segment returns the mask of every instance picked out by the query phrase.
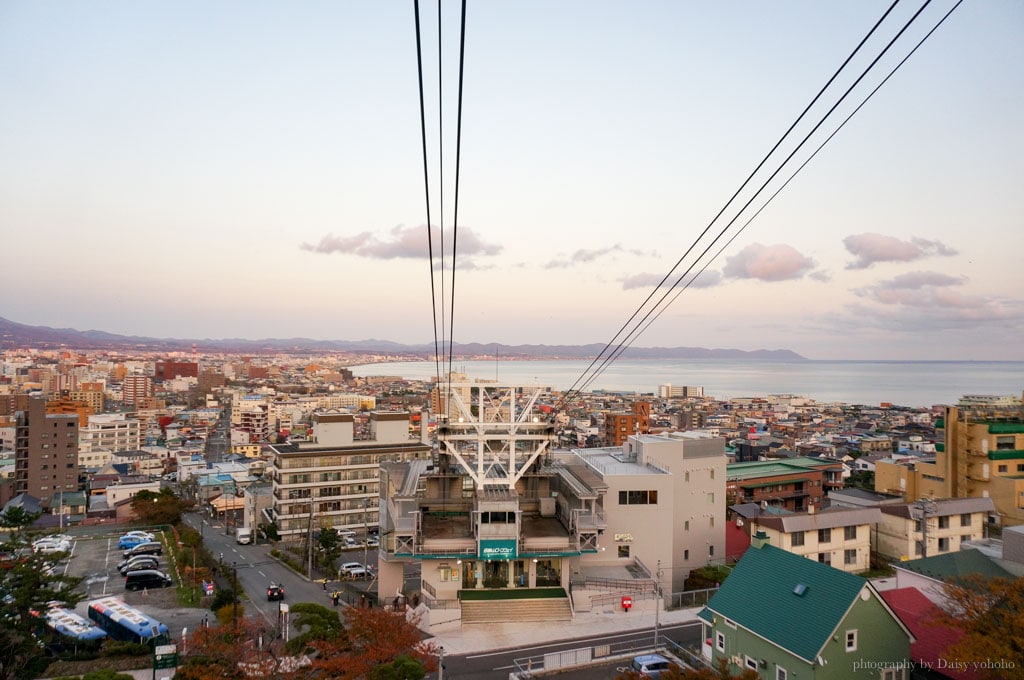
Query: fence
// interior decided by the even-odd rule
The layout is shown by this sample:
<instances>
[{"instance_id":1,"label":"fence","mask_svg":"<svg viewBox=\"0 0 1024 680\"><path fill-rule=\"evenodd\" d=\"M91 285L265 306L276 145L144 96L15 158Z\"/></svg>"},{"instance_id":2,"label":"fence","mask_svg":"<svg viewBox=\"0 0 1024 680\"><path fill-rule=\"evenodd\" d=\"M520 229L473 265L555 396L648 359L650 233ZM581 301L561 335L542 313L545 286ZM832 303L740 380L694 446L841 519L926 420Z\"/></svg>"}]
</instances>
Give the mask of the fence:
<instances>
[{"instance_id":1,"label":"fence","mask_svg":"<svg viewBox=\"0 0 1024 680\"><path fill-rule=\"evenodd\" d=\"M553 674L559 671L619 657L627 658L643 653L658 651L665 651L682 663L685 668L702 668L707 666L706 662L696 653L676 643L663 635L644 641L636 640L590 646L557 652L535 655L513 659L514 670L510 677L524 679L549 674Z\"/></svg>"},{"instance_id":2,"label":"fence","mask_svg":"<svg viewBox=\"0 0 1024 680\"><path fill-rule=\"evenodd\" d=\"M718 587L706 589L679 592L671 594L671 609L691 608L706 605L709 599L718 591Z\"/></svg>"}]
</instances>

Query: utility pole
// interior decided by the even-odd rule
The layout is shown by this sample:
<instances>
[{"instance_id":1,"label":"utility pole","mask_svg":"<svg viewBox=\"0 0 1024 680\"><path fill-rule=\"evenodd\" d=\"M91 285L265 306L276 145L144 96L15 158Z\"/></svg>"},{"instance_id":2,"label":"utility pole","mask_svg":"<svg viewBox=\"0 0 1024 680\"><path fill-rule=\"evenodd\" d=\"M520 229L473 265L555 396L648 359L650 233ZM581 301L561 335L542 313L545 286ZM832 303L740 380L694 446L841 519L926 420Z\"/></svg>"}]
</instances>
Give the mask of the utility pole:
<instances>
[{"instance_id":1,"label":"utility pole","mask_svg":"<svg viewBox=\"0 0 1024 680\"><path fill-rule=\"evenodd\" d=\"M438 673L438 680L443 680L444 672L444 650L443 646L439 646L438 651L439 658Z\"/></svg>"},{"instance_id":2,"label":"utility pole","mask_svg":"<svg viewBox=\"0 0 1024 680\"><path fill-rule=\"evenodd\" d=\"M655 593L656 597L655 602L655 615L654 638L654 644L656 650L658 646L659 632L661 597L661 580L663 573L661 566L661 560L658 560L657 564L655 588Z\"/></svg>"},{"instance_id":3,"label":"utility pole","mask_svg":"<svg viewBox=\"0 0 1024 680\"><path fill-rule=\"evenodd\" d=\"M313 499L311 493L310 500L310 504L308 526L307 536L308 546L308 570L307 574L308 580L312 580L313 547Z\"/></svg>"},{"instance_id":4,"label":"utility pole","mask_svg":"<svg viewBox=\"0 0 1024 680\"><path fill-rule=\"evenodd\" d=\"M921 510L922 540L922 558L928 558L928 521L929 511L935 512L934 502L929 499L923 498L918 500L917 507Z\"/></svg>"},{"instance_id":5,"label":"utility pole","mask_svg":"<svg viewBox=\"0 0 1024 680\"><path fill-rule=\"evenodd\" d=\"M363 502L364 536L364 579L369 578L369 568L367 563L368 557L368 499L364 499Z\"/></svg>"}]
</instances>

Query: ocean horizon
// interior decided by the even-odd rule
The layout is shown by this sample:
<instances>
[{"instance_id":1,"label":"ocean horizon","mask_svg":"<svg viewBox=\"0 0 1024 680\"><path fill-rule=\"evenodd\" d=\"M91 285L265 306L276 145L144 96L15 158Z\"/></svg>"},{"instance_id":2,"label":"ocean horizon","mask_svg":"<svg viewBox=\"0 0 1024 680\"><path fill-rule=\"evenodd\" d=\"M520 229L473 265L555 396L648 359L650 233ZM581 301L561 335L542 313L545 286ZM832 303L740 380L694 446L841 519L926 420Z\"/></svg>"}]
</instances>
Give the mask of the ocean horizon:
<instances>
[{"instance_id":1,"label":"ocean horizon","mask_svg":"<svg viewBox=\"0 0 1024 680\"><path fill-rule=\"evenodd\" d=\"M703 387L705 396L723 400L745 397L761 397L773 394L789 394L810 398L820 402L839 402L877 406L883 402L915 408L956 404L963 395L978 394L1021 397L1024 392L1024 362L984 361L807 360L787 362L714 359L620 359L611 363L583 389L590 392L600 391L657 394L660 385ZM591 360L560 360L455 361L451 369L474 379L494 380L515 385L539 384L561 391L582 386L577 383L587 370ZM436 364L431 361L404 361L349 366L356 377L393 376L411 380L430 380L436 377Z\"/></svg>"}]
</instances>

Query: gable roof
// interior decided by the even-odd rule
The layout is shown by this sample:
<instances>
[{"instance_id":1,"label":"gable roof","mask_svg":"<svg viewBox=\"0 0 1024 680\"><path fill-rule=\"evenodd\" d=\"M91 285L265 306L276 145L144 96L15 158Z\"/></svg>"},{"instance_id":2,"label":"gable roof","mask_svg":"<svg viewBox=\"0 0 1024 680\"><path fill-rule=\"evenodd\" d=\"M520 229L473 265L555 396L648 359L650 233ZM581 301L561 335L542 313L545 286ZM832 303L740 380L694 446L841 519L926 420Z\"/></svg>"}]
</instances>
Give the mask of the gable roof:
<instances>
[{"instance_id":1,"label":"gable roof","mask_svg":"<svg viewBox=\"0 0 1024 680\"><path fill-rule=\"evenodd\" d=\"M977 672L969 669L961 670L954 668L949 662L948 648L960 640L964 635L963 631L938 623L939 608L916 588L909 587L883 591L879 594L911 631L916 640L911 645L912 660L932 668L941 668L944 674L957 680L972 680L980 676Z\"/></svg>"},{"instance_id":2,"label":"gable roof","mask_svg":"<svg viewBox=\"0 0 1024 680\"><path fill-rule=\"evenodd\" d=\"M908 570L939 581L945 581L959 577L974 575L979 575L987 578L996 577L1012 579L1014 575L1004 569L980 551L974 548L970 548L954 552L892 564L895 568Z\"/></svg>"},{"instance_id":3,"label":"gable roof","mask_svg":"<svg viewBox=\"0 0 1024 680\"><path fill-rule=\"evenodd\" d=\"M827 642L867 583L864 579L770 545L759 548L753 547L747 551L706 607L711 611L725 617L765 639L811 663ZM796 594L797 586L804 585L803 594Z\"/></svg>"}]
</instances>

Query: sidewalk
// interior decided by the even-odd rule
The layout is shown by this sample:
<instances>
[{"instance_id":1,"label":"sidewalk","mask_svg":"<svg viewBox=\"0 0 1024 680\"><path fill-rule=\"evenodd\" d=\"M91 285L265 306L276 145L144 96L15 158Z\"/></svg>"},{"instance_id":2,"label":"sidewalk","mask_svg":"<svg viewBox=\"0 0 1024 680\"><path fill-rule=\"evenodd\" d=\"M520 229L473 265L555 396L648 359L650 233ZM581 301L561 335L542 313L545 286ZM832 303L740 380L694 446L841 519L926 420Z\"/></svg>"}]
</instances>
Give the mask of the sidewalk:
<instances>
[{"instance_id":1,"label":"sidewalk","mask_svg":"<svg viewBox=\"0 0 1024 680\"><path fill-rule=\"evenodd\" d=\"M612 606L594 608L591 612L577 612L572 622L546 623L470 624L463 626L458 622L442 624L432 627L429 633L434 636L434 641L443 647L446 655L463 655L533 644L540 644L588 636L619 633L634 629L653 628L655 624L655 611L649 610L624 612ZM658 621L661 626L697 621L697 614L702 607L659 612Z\"/></svg>"}]
</instances>

